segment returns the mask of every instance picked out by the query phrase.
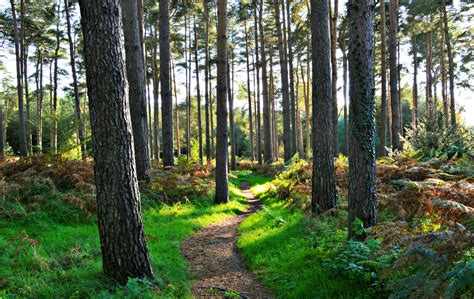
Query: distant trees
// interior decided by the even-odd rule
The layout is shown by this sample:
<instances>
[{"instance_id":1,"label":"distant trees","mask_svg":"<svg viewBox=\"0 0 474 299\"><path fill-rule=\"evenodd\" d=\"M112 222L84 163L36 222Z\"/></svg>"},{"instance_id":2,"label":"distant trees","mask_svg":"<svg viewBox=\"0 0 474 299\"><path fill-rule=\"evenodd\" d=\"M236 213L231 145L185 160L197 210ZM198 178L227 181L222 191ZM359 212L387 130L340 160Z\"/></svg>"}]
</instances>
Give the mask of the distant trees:
<instances>
[{"instance_id":1,"label":"distant trees","mask_svg":"<svg viewBox=\"0 0 474 299\"><path fill-rule=\"evenodd\" d=\"M330 45L328 21L329 15L329 8L327 0L311 0L312 64L313 75L312 90L312 98L313 150L312 198L312 212L318 214L335 207L336 201L336 190L333 154L332 115L331 83L330 54L331 49Z\"/></svg>"},{"instance_id":2,"label":"distant trees","mask_svg":"<svg viewBox=\"0 0 474 299\"><path fill-rule=\"evenodd\" d=\"M349 238L355 237L354 226L356 219L361 220L365 228L376 224L376 196L375 173L375 109L374 86L373 55L373 0L355 0L348 3L349 51L350 110L349 129L350 138L349 145L349 227L348 232Z\"/></svg>"},{"instance_id":3,"label":"distant trees","mask_svg":"<svg viewBox=\"0 0 474 299\"><path fill-rule=\"evenodd\" d=\"M229 199L228 176L228 135L227 120L228 116L227 105L227 76L227 0L217 0L217 16L218 20L217 27L217 122L216 145L216 165L215 174L216 178L215 203L226 203Z\"/></svg>"}]
</instances>

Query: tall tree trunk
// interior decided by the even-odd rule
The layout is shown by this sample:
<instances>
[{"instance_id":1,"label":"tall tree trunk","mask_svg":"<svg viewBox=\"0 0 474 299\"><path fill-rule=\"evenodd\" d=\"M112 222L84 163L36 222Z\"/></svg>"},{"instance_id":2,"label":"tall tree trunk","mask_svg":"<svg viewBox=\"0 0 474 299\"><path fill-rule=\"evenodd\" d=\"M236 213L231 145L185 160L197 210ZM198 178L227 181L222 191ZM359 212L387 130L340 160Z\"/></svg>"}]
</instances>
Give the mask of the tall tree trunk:
<instances>
[{"instance_id":1,"label":"tall tree trunk","mask_svg":"<svg viewBox=\"0 0 474 299\"><path fill-rule=\"evenodd\" d=\"M197 29L195 19L193 19L194 37L194 46L195 66L196 78L197 100L197 116L198 126L199 160L202 165L203 163L203 148L202 131L202 127L201 104L200 86L199 75L199 71L198 50L198 46Z\"/></svg>"},{"instance_id":2,"label":"tall tree trunk","mask_svg":"<svg viewBox=\"0 0 474 299\"><path fill-rule=\"evenodd\" d=\"M336 188L334 164L332 125L332 107L330 78L331 74L330 65L330 43L328 23L329 9L327 0L311 0L311 17L313 78L312 86L313 126L313 136L314 140L313 155L312 198L311 206L313 213L318 214L335 207L336 201Z\"/></svg>"},{"instance_id":3,"label":"tall tree trunk","mask_svg":"<svg viewBox=\"0 0 474 299\"><path fill-rule=\"evenodd\" d=\"M297 109L298 103L296 102L294 73L293 60L293 50L292 46L293 42L292 38L291 21L291 15L290 0L282 0L282 2L285 1L286 7L286 17L288 38L287 41L288 55L289 79L290 103L291 107L290 112L291 112L292 128L292 142L293 154L297 153L298 145L298 120L299 118Z\"/></svg>"},{"instance_id":4,"label":"tall tree trunk","mask_svg":"<svg viewBox=\"0 0 474 299\"><path fill-rule=\"evenodd\" d=\"M380 28L381 42L381 102L380 137L379 152L379 156L386 156L386 150L387 120L387 89L386 85L387 81L386 66L386 39L385 35L386 31L385 10L385 3L383 0L380 4L381 30Z\"/></svg>"},{"instance_id":5,"label":"tall tree trunk","mask_svg":"<svg viewBox=\"0 0 474 299\"><path fill-rule=\"evenodd\" d=\"M273 67L273 48L272 44L269 48L270 77L269 96L271 104L272 121L273 153L273 160L278 162L279 156L279 149L278 130L278 126L276 110L275 91L275 87Z\"/></svg>"},{"instance_id":6,"label":"tall tree trunk","mask_svg":"<svg viewBox=\"0 0 474 299\"><path fill-rule=\"evenodd\" d=\"M309 102L309 95L307 91L307 83L309 86L309 82L306 82L305 77L304 69L303 68L303 64L300 64L300 68L302 81L303 85L304 101L305 110L306 128L305 126L306 132L306 144L304 156L307 159L311 158L310 157L310 120L309 116L310 114L309 109L310 111Z\"/></svg>"},{"instance_id":7,"label":"tall tree trunk","mask_svg":"<svg viewBox=\"0 0 474 299\"><path fill-rule=\"evenodd\" d=\"M160 152L159 129L159 80L157 60L158 50L158 42L157 29L155 25L154 36L154 42L152 63L153 83L154 102L153 113L153 132L154 154L155 158L159 163L160 159Z\"/></svg>"},{"instance_id":8,"label":"tall tree trunk","mask_svg":"<svg viewBox=\"0 0 474 299\"><path fill-rule=\"evenodd\" d=\"M231 170L237 170L236 163L236 150L234 122L234 116L233 91L231 87L231 82L233 78L231 80L231 63L233 68L233 53L230 53L231 58L229 58L231 61L228 60L227 69L227 81L228 89L227 87L228 95L229 118L229 127L230 133L229 131L230 147L230 166Z\"/></svg>"},{"instance_id":9,"label":"tall tree trunk","mask_svg":"<svg viewBox=\"0 0 474 299\"><path fill-rule=\"evenodd\" d=\"M140 198L135 165L131 118L129 113L128 90L126 75L125 57L120 15L120 0L104 0L98 1L80 0L81 17L84 39L84 49L92 131L95 175L95 182L97 189L97 213L104 274L124 285L130 277L154 279L149 257L141 215Z\"/></svg>"},{"instance_id":10,"label":"tall tree trunk","mask_svg":"<svg viewBox=\"0 0 474 299\"><path fill-rule=\"evenodd\" d=\"M260 42L261 55L262 73L262 84L263 106L264 132L264 163L270 163L273 161L272 142L272 133L271 112L268 91L267 63L266 54L265 36L263 24L263 12L264 8L263 4L263 0L260 0L259 11L259 20Z\"/></svg>"},{"instance_id":11,"label":"tall tree trunk","mask_svg":"<svg viewBox=\"0 0 474 299\"><path fill-rule=\"evenodd\" d=\"M21 22L20 31L20 42L21 64L24 86L26 110L26 116L25 127L27 142L27 150L28 154L32 155L32 137L31 128L30 105L29 97L28 74L28 45L26 41L26 34L25 30L26 26L25 21L25 0L20 0L20 18Z\"/></svg>"},{"instance_id":12,"label":"tall tree trunk","mask_svg":"<svg viewBox=\"0 0 474 299\"><path fill-rule=\"evenodd\" d=\"M159 33L160 55L160 76L161 90L160 88L162 103L161 101L162 109L162 128L163 150L163 167L169 167L174 165L173 128L173 103L170 85L170 54L169 23L169 0L160 0L159 12L160 16L159 21Z\"/></svg>"},{"instance_id":13,"label":"tall tree trunk","mask_svg":"<svg viewBox=\"0 0 474 299\"><path fill-rule=\"evenodd\" d=\"M399 105L398 86L398 76L397 47L398 18L398 0L390 0L390 23L389 46L390 68L390 90L391 94L390 98L391 102L392 124L392 148L395 150L402 150L402 145L400 139L401 130L400 125Z\"/></svg>"},{"instance_id":14,"label":"tall tree trunk","mask_svg":"<svg viewBox=\"0 0 474 299\"><path fill-rule=\"evenodd\" d=\"M3 99L0 99L0 161L3 161L5 157L5 139L6 139L4 135L5 134L4 129L4 122L3 103Z\"/></svg>"},{"instance_id":15,"label":"tall tree trunk","mask_svg":"<svg viewBox=\"0 0 474 299\"><path fill-rule=\"evenodd\" d=\"M226 80L227 74L227 0L217 0L217 12L218 16L217 31L217 116L217 127L216 162L215 172L216 178L215 203L226 203L229 201L228 178L228 135L227 120L228 116L226 96L227 96L227 88L228 88Z\"/></svg>"},{"instance_id":16,"label":"tall tree trunk","mask_svg":"<svg viewBox=\"0 0 474 299\"><path fill-rule=\"evenodd\" d=\"M336 55L337 45L337 29L338 7L338 0L334 0L334 6L331 12L331 4L332 0L329 0L329 4L330 8L329 10L330 18L330 27L331 49L331 87L332 109L333 138L333 144L334 154L336 158L338 156L339 148L338 123L338 116L337 93L337 59Z\"/></svg>"},{"instance_id":17,"label":"tall tree trunk","mask_svg":"<svg viewBox=\"0 0 474 299\"><path fill-rule=\"evenodd\" d=\"M283 125L284 159L286 161L290 160L293 152L292 148L291 139L291 127L290 106L287 63L284 49L284 45L282 29L282 25L280 21L280 9L279 0L274 0L275 15L275 19L277 31L280 63L281 74L282 88L282 93Z\"/></svg>"},{"instance_id":18,"label":"tall tree trunk","mask_svg":"<svg viewBox=\"0 0 474 299\"><path fill-rule=\"evenodd\" d=\"M311 86L310 77L311 70L310 55L310 47L308 44L307 51L307 69L306 67L307 82L306 93L308 98L307 103L305 101L306 121L306 136L307 146L306 144L307 159L309 160L311 153L311 126L312 118L310 114L310 84Z\"/></svg>"},{"instance_id":19,"label":"tall tree trunk","mask_svg":"<svg viewBox=\"0 0 474 299\"><path fill-rule=\"evenodd\" d=\"M181 156L180 139L179 118L179 110L177 94L176 80L175 69L175 65L173 61L172 71L173 81L173 89L175 101L175 133L176 139L177 157Z\"/></svg>"},{"instance_id":20,"label":"tall tree trunk","mask_svg":"<svg viewBox=\"0 0 474 299\"><path fill-rule=\"evenodd\" d=\"M247 26L247 22L245 19L244 23L245 39L246 62L247 78L247 92L249 111L248 110L249 126L250 151L250 155L251 161L255 161L254 144L254 136L252 105L251 89L250 80L250 72L249 54L250 56L249 49L249 40Z\"/></svg>"},{"instance_id":21,"label":"tall tree trunk","mask_svg":"<svg viewBox=\"0 0 474 299\"><path fill-rule=\"evenodd\" d=\"M399 106L398 104L399 112L399 119L400 133L402 137L404 135L403 116L403 103L401 95L402 95L401 80L401 64L399 64L400 60L400 42L398 39L397 44L397 80L398 96L398 100Z\"/></svg>"},{"instance_id":22,"label":"tall tree trunk","mask_svg":"<svg viewBox=\"0 0 474 299\"><path fill-rule=\"evenodd\" d=\"M254 25L255 47L255 61L256 83L256 89L255 96L256 106L255 104L256 109L257 137L257 156L258 164L261 165L262 163L262 149L261 126L261 120L260 97L260 81L259 70L260 66L259 57L259 46L258 27L257 22L261 22L257 17L257 0L253 0L254 2Z\"/></svg>"},{"instance_id":23,"label":"tall tree trunk","mask_svg":"<svg viewBox=\"0 0 474 299\"><path fill-rule=\"evenodd\" d=\"M26 157L28 155L26 133L26 127L24 105L23 90L22 65L22 57L20 51L20 39L19 35L16 15L15 0L10 0L11 5L13 25L16 62L17 84L18 107L19 115L19 150L20 156Z\"/></svg>"},{"instance_id":24,"label":"tall tree trunk","mask_svg":"<svg viewBox=\"0 0 474 299\"><path fill-rule=\"evenodd\" d=\"M187 133L188 131L187 138L187 139L188 161L191 157L191 116L192 118L191 111L191 88L192 66L192 57L191 34L191 30L189 27L188 32L188 37L187 37L189 41L187 51L188 49L188 54L187 52L186 56L189 55L187 58L187 67L189 67L187 74L188 75L187 94L187 100L186 104L187 110ZM185 23L187 23L187 16L186 14Z\"/></svg>"},{"instance_id":25,"label":"tall tree trunk","mask_svg":"<svg viewBox=\"0 0 474 299\"><path fill-rule=\"evenodd\" d=\"M344 154L348 156L349 146L348 125L348 117L347 90L348 64L348 60L347 55L345 50L344 48L343 55L343 82L344 104L344 141L345 139L344 148ZM387 109L387 105L385 101L385 109ZM386 133L382 135L380 136L385 136L386 134ZM385 111L385 116L387 113L387 111ZM384 147L384 154L385 152L385 145ZM386 129L386 125L385 123L385 127ZM385 143L385 138L384 141Z\"/></svg>"},{"instance_id":26,"label":"tall tree trunk","mask_svg":"<svg viewBox=\"0 0 474 299\"><path fill-rule=\"evenodd\" d=\"M37 108L36 115L37 139L37 148L40 155L42 152L43 125L42 115L43 109L43 64L42 49L38 44L37 53L38 51L38 56L36 72L36 80L37 84L36 89L37 98L36 107Z\"/></svg>"},{"instance_id":27,"label":"tall tree trunk","mask_svg":"<svg viewBox=\"0 0 474 299\"><path fill-rule=\"evenodd\" d=\"M445 41L447 50L448 62L449 81L450 97L450 101L451 125L454 129L457 126L456 121L455 98L454 95L454 66L452 48L449 32L448 20L446 6L446 0L442 0L443 18Z\"/></svg>"},{"instance_id":28,"label":"tall tree trunk","mask_svg":"<svg viewBox=\"0 0 474 299\"><path fill-rule=\"evenodd\" d=\"M447 95L447 82L446 73L445 52L445 33L443 29L440 34L441 34L442 39L441 44L441 58L440 56L441 64L441 89L442 93L443 109L443 126L445 131L447 131L449 127L449 105Z\"/></svg>"},{"instance_id":29,"label":"tall tree trunk","mask_svg":"<svg viewBox=\"0 0 474 299\"><path fill-rule=\"evenodd\" d=\"M211 151L210 128L210 120L209 101L210 99L209 94L210 90L209 83L209 62L210 58L209 51L209 10L208 6L207 1L203 1L203 4L206 18L205 37L205 125L206 159L208 164L211 160Z\"/></svg>"},{"instance_id":30,"label":"tall tree trunk","mask_svg":"<svg viewBox=\"0 0 474 299\"><path fill-rule=\"evenodd\" d=\"M348 238L358 237L353 230L355 220L360 219L366 228L376 224L376 193L375 170L376 157L375 152L375 112L373 54L373 11L372 0L353 0L348 5L349 29L349 69L350 91L350 114L349 125L350 129L349 166L349 195Z\"/></svg>"},{"instance_id":31,"label":"tall tree trunk","mask_svg":"<svg viewBox=\"0 0 474 299\"><path fill-rule=\"evenodd\" d=\"M53 92L53 96L50 108L51 110L51 116L50 139L50 149L53 154L58 154L57 135L57 130L58 118L57 111L58 97L57 93L58 85L58 58L60 47L60 27L61 13L60 2L58 2L58 6L57 17L58 18L56 26L56 46L54 54L54 67Z\"/></svg>"},{"instance_id":32,"label":"tall tree trunk","mask_svg":"<svg viewBox=\"0 0 474 299\"><path fill-rule=\"evenodd\" d=\"M432 30L426 33L427 37L426 58L426 88L425 92L426 102L426 118L429 125L428 128L432 129L433 121L433 115L432 92L432 48Z\"/></svg>"},{"instance_id":33,"label":"tall tree trunk","mask_svg":"<svg viewBox=\"0 0 474 299\"><path fill-rule=\"evenodd\" d=\"M300 157L304 157L303 135L302 130L302 125L299 106L299 77L298 75L299 61L301 61L301 57L299 57L297 65L295 74L296 76L295 100L296 108L295 106L296 111L297 129L297 146L298 152Z\"/></svg>"},{"instance_id":34,"label":"tall tree trunk","mask_svg":"<svg viewBox=\"0 0 474 299\"><path fill-rule=\"evenodd\" d=\"M70 5L68 0L64 0L66 15L67 30L69 47L70 57L70 62L73 81L74 102L78 133L79 142L80 142L81 155L84 160L86 157L86 149L84 129L81 112L79 92L75 62L75 56L73 40L71 30L70 14L69 7ZM140 165L137 161L137 172L140 180ZM134 137L135 143L135 147L136 147L138 140ZM140 153L135 149L136 156ZM135 102L131 98L131 103ZM144 137L148 136L145 133ZM130 85L130 78L128 78ZM145 121L146 123L146 116Z\"/></svg>"},{"instance_id":35,"label":"tall tree trunk","mask_svg":"<svg viewBox=\"0 0 474 299\"><path fill-rule=\"evenodd\" d=\"M412 129L416 132L418 125L418 93L417 72L418 67L417 48L416 36L414 32L412 35L412 41L413 63L413 82L412 93L413 97L412 102Z\"/></svg>"}]
</instances>

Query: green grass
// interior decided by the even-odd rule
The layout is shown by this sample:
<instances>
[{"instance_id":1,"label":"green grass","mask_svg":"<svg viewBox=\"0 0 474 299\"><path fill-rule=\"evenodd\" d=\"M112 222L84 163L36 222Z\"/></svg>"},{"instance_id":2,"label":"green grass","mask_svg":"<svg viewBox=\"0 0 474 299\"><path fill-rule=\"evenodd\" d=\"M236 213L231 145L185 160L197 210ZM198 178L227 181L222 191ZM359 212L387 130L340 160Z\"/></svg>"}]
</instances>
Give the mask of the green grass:
<instances>
[{"instance_id":1,"label":"green grass","mask_svg":"<svg viewBox=\"0 0 474 299\"><path fill-rule=\"evenodd\" d=\"M283 201L268 196L267 190L270 185L255 185L252 190L260 197L264 205L262 210L246 219L239 228L241 236L238 242L238 246L247 262L262 281L266 285L281 298L360 298L373 296L373 292L368 290L370 283L361 281L359 277L352 278L334 270L340 263L345 267L345 261L337 258L346 247L346 227L338 228L342 216L312 220L297 208L288 205Z\"/></svg>"},{"instance_id":2,"label":"green grass","mask_svg":"<svg viewBox=\"0 0 474 299\"><path fill-rule=\"evenodd\" d=\"M98 237L98 232L95 219L87 220L79 219L66 221L54 213L62 213L68 211L53 199L50 204L57 207L44 210L39 210L15 220L0 219L0 297L11 295L22 297L57 298L87 298L128 297L128 298L189 296L189 284L191 279L186 270L186 262L180 254L180 243L198 229L216 221L246 210L247 204L236 187L231 184L231 202L224 205L213 205L212 198L203 199L190 204L176 204L172 206L153 204L150 195L144 197L143 216L153 268L157 279L157 286L153 289L138 280L131 280L127 286L118 288L116 284L102 276L100 247ZM30 239L25 238L20 234L24 230ZM29 243L38 241L37 245L33 246ZM18 235L17 240L12 239Z\"/></svg>"}]
</instances>

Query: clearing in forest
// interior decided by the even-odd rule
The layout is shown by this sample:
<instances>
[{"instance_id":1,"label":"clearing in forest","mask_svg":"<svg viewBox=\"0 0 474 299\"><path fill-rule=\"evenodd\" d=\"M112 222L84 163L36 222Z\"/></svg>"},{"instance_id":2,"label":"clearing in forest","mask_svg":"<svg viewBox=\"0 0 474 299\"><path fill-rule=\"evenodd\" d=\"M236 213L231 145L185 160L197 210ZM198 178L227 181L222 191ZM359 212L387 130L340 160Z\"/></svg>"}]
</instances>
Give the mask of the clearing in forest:
<instances>
[{"instance_id":1,"label":"clearing in forest","mask_svg":"<svg viewBox=\"0 0 474 299\"><path fill-rule=\"evenodd\" d=\"M241 182L241 188L251 207L245 212L236 216L230 217L201 229L184 242L181 248L183 256L187 259L190 273L196 278L192 286L192 294L197 297L220 296L238 296L246 298L272 298L271 293L257 280L255 276L246 266L243 259L237 251L236 243L238 238L237 231L239 224L250 215L256 212L260 206L260 201L254 196L250 190L250 184L246 182Z\"/></svg>"}]
</instances>

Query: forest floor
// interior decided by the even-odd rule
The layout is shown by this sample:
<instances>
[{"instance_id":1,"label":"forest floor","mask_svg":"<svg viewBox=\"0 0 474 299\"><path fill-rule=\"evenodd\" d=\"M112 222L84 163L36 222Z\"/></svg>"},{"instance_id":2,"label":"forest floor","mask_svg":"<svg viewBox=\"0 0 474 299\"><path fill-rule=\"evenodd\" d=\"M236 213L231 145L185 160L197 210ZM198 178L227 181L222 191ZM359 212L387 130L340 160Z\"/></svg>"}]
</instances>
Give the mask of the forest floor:
<instances>
[{"instance_id":1,"label":"forest floor","mask_svg":"<svg viewBox=\"0 0 474 299\"><path fill-rule=\"evenodd\" d=\"M256 212L261 208L261 202L253 195L248 182L241 182L240 186L250 206L246 211L238 215L231 217L225 219L201 229L184 242L181 248L182 254L188 261L188 265L191 275L196 277L192 285L192 294L197 297L206 297L213 296L232 297L232 296L248 298L271 298L273 297L266 287L261 284L247 266L237 249L236 243L238 238L238 227L247 217Z\"/></svg>"}]
</instances>

